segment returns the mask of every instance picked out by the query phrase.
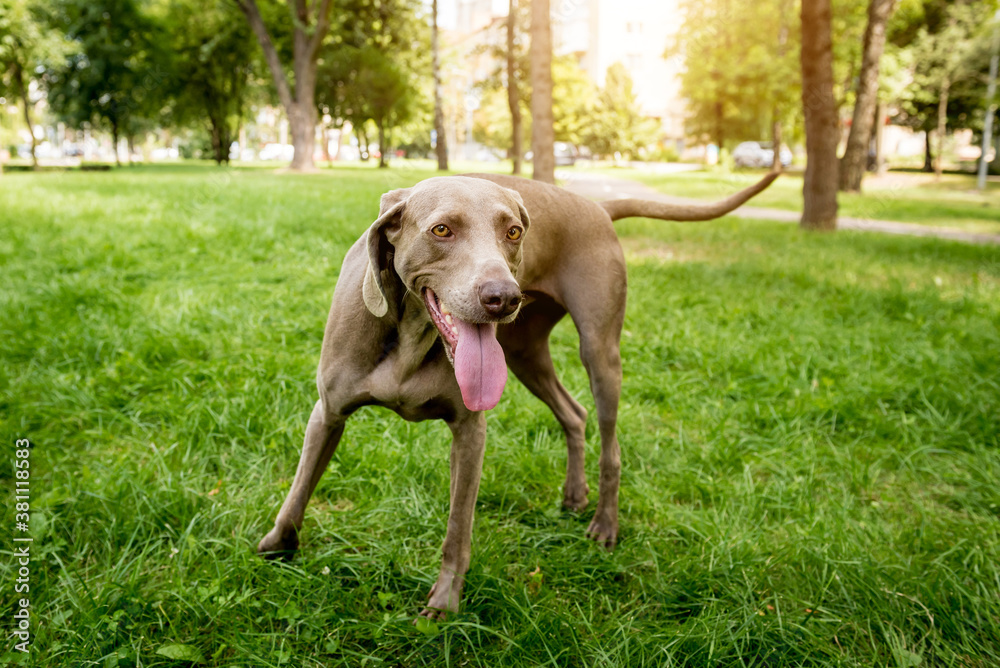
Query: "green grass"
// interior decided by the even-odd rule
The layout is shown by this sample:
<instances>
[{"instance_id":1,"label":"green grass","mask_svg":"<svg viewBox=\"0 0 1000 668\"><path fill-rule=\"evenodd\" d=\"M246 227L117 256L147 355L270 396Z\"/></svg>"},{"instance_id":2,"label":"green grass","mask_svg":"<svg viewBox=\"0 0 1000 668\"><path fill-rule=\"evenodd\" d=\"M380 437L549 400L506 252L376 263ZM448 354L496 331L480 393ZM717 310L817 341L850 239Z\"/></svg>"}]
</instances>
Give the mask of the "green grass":
<instances>
[{"instance_id":1,"label":"green grass","mask_svg":"<svg viewBox=\"0 0 1000 668\"><path fill-rule=\"evenodd\" d=\"M0 360L0 420L11 463L14 438L32 438L32 666L183 666L182 651L210 666L996 666L1000 651L1000 249L866 234L809 235L788 224L728 220L684 226L637 219L618 223L629 261L630 296L623 343L625 373L619 432L624 455L620 546L607 554L583 537L597 495L581 517L559 511L565 455L562 435L549 411L512 378L501 404L489 414L489 438L465 600L460 616L424 633L410 624L436 574L448 503L447 428L439 423L410 424L381 409L356 414L308 510L300 555L288 565L262 562L253 553L291 483L305 422L315 397L314 375L325 318L343 253L376 216L379 193L429 176L431 172L342 169L308 176L178 166L85 174L7 174L0 183ZM565 384L588 407L593 407L570 323L554 332L553 352ZM0 614L11 619L15 558L0 553ZM597 438L590 420L587 469L595 491ZM12 503L3 503L2 535L14 533ZM0 470L6 495L13 482L7 463Z\"/></svg>"},{"instance_id":2,"label":"green grass","mask_svg":"<svg viewBox=\"0 0 1000 668\"><path fill-rule=\"evenodd\" d=\"M1000 234L1000 182L990 181L984 195L977 190L975 176L946 174L940 182L935 182L933 175L916 172L891 172L879 177L867 176L861 194L839 193L840 215L867 219L924 224L978 233ZM754 182L764 173L742 170L737 172L705 171L664 174L638 169L605 169L596 170L611 176L639 181L667 194L702 199L720 199ZM802 211L802 173L788 172L753 200L751 206Z\"/></svg>"}]
</instances>

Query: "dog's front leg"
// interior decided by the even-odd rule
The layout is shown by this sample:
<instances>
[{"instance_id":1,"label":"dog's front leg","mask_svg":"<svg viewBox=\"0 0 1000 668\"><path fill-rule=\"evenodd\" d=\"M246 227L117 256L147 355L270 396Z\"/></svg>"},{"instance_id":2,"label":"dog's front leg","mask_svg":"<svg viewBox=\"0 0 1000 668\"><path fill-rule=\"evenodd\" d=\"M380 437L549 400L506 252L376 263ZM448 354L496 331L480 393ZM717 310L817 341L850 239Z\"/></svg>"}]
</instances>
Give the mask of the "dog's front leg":
<instances>
[{"instance_id":1,"label":"dog's front leg","mask_svg":"<svg viewBox=\"0 0 1000 668\"><path fill-rule=\"evenodd\" d=\"M420 615L433 619L443 619L448 611L458 612L464 580L470 562L471 539L474 511L481 475L485 445L486 429L485 413L479 412L467 414L448 424L453 434L450 461L451 474L450 485L450 510L446 535L443 547L442 565L438 579L431 589L427 606Z\"/></svg>"},{"instance_id":2,"label":"dog's front leg","mask_svg":"<svg viewBox=\"0 0 1000 668\"><path fill-rule=\"evenodd\" d=\"M324 410L322 401L316 403L308 422L301 456L291 488L277 516L274 527L259 543L258 552L267 556L285 556L298 548L298 532L302 526L306 506L333 454L343 433L345 419L339 416L330 416Z\"/></svg>"}]
</instances>

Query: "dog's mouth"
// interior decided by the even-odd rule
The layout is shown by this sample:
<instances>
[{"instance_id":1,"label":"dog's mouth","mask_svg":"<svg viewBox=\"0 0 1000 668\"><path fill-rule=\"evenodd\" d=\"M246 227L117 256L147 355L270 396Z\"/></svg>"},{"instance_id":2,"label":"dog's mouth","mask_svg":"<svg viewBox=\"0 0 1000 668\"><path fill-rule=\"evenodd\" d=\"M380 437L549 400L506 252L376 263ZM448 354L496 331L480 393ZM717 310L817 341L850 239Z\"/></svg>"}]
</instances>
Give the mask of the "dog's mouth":
<instances>
[{"instance_id":1,"label":"dog's mouth","mask_svg":"<svg viewBox=\"0 0 1000 668\"><path fill-rule=\"evenodd\" d=\"M456 378L462 393L463 402L470 411L481 411L491 409L499 402L507 379L507 369L503 351L496 337L496 323L473 323L462 320L451 314L430 288L424 288L423 295L426 307L445 344L446 351L455 368Z\"/></svg>"}]
</instances>

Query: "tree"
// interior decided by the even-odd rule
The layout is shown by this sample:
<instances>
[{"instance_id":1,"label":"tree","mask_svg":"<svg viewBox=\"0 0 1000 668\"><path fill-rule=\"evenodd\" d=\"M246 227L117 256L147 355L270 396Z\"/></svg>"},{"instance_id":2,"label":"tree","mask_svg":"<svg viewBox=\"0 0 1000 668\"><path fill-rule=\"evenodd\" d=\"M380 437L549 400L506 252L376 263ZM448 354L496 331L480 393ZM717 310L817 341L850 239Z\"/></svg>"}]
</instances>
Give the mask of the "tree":
<instances>
[{"instance_id":1,"label":"tree","mask_svg":"<svg viewBox=\"0 0 1000 668\"><path fill-rule=\"evenodd\" d=\"M506 24L506 62L508 106L510 111L512 128L510 150L513 163L512 174L521 175L522 147L523 142L521 113L520 106L519 83L516 48L517 0L509 0L508 16Z\"/></svg>"},{"instance_id":2,"label":"tree","mask_svg":"<svg viewBox=\"0 0 1000 668\"><path fill-rule=\"evenodd\" d=\"M368 137L367 123L371 121L379 135L380 166L386 166L394 128L423 113L424 97L419 82L427 80L431 64L428 60L431 35L426 22L422 17L421 0L385 0L375 3L364 0L353 0L342 6L342 19L332 27L332 43L326 47L322 64L318 72L317 99L334 118L349 121L367 153Z\"/></svg>"},{"instance_id":3,"label":"tree","mask_svg":"<svg viewBox=\"0 0 1000 668\"><path fill-rule=\"evenodd\" d=\"M256 0L235 0L245 16L260 45L271 74L279 99L287 114L292 135L294 152L291 169L305 171L314 169L315 130L317 121L317 110L315 99L317 64L320 47L329 30L331 0L316 0L311 4L306 0L289 0L288 7L291 15L292 63L292 81L290 82L281 58L258 6Z\"/></svg>"},{"instance_id":4,"label":"tree","mask_svg":"<svg viewBox=\"0 0 1000 668\"><path fill-rule=\"evenodd\" d=\"M593 117L598 89L571 54L553 58L552 65L553 103L552 107L554 140L580 145L585 143L585 136L594 121ZM501 69L497 70L476 85L482 94L479 107L474 114L474 140L492 148L512 152L512 116L510 112L509 88ZM528 59L524 53L515 58L515 76L522 136L531 136L532 120L530 112L531 89L524 84L528 73ZM506 49L500 59L506 65Z\"/></svg>"},{"instance_id":5,"label":"tree","mask_svg":"<svg viewBox=\"0 0 1000 668\"><path fill-rule=\"evenodd\" d=\"M802 0L801 15L801 46L802 96L805 122L807 159L803 190L804 208L800 224L805 229L836 230L838 169L837 152L838 135L837 120L837 108L833 92L833 51L830 0Z\"/></svg>"},{"instance_id":6,"label":"tree","mask_svg":"<svg viewBox=\"0 0 1000 668\"><path fill-rule=\"evenodd\" d=\"M86 123L107 125L111 131L115 149L116 163L120 164L118 149L120 139L125 137L131 149L135 135L149 126L144 120L158 115L167 94L166 85L169 74L168 56L163 46L166 40L159 25L142 11L136 0L62 0L53 4L50 20L76 47L64 62L48 69L45 80L49 104L53 111L72 127L79 127Z\"/></svg>"},{"instance_id":7,"label":"tree","mask_svg":"<svg viewBox=\"0 0 1000 668\"><path fill-rule=\"evenodd\" d=\"M370 47L365 47L359 51L360 58L356 82L367 101L368 118L375 123L378 133L379 153L379 168L388 167L387 157L391 143L391 130L393 126L406 120L411 108L407 103L407 97L412 90L405 74L394 59L381 50Z\"/></svg>"},{"instance_id":8,"label":"tree","mask_svg":"<svg viewBox=\"0 0 1000 668\"><path fill-rule=\"evenodd\" d=\"M940 179L943 169L943 148L947 127L949 99L952 87L956 80L968 76L968 72L962 70L971 47L971 39L979 24L975 3L964 3L958 2L946 8L944 26L937 33L921 32L915 45L919 60L923 66L916 79L927 88L935 91L937 100L936 119L937 154L933 164L936 179Z\"/></svg>"},{"instance_id":9,"label":"tree","mask_svg":"<svg viewBox=\"0 0 1000 668\"><path fill-rule=\"evenodd\" d=\"M507 20L502 24L504 35L497 35L476 49L476 54L487 53L498 66L484 78L475 83L482 95L479 108L474 112L473 138L478 142L506 152L513 162L512 174L521 174L522 168L524 135L531 136L531 121L530 106L531 94L530 81L531 77L530 58L527 41L519 36L530 34L531 18L531 3L509 0ZM495 113L499 108L493 108L498 99L494 93L504 93L506 113L501 115ZM553 108L554 122L558 125L558 112L555 107L560 99L558 94L553 92ZM553 85L558 86L556 70L559 59L553 60Z\"/></svg>"},{"instance_id":10,"label":"tree","mask_svg":"<svg viewBox=\"0 0 1000 668\"><path fill-rule=\"evenodd\" d=\"M912 62L910 82L899 99L899 110L892 122L926 132L924 171L933 171L939 163L941 150L932 151L931 133L936 134L940 146L947 127L980 129L982 120L981 104L988 67L988 31L981 30L988 22L997 5L995 0L985 2L938 0L909 1L902 4L889 28L889 42ZM942 95L946 87L948 95Z\"/></svg>"},{"instance_id":11,"label":"tree","mask_svg":"<svg viewBox=\"0 0 1000 668\"><path fill-rule=\"evenodd\" d=\"M433 0L432 7L432 63L434 86L434 126L436 142L435 148L439 171L448 171L448 157L446 136L444 127L443 112L441 101L441 85L438 22L438 0Z\"/></svg>"},{"instance_id":12,"label":"tree","mask_svg":"<svg viewBox=\"0 0 1000 668\"><path fill-rule=\"evenodd\" d=\"M531 0L531 39L530 52L532 93L531 98L533 169L533 179L551 183L555 182L554 136L552 102L552 44L549 0Z\"/></svg>"},{"instance_id":13,"label":"tree","mask_svg":"<svg viewBox=\"0 0 1000 668\"><path fill-rule=\"evenodd\" d=\"M187 0L174 0L170 7L171 33L176 41L173 48L176 60L172 85L175 95L174 110L178 121L207 125L215 161L220 164L229 162L230 149L245 115L248 91L253 81L253 39L245 22L236 14L236 8L222 1L204 3Z\"/></svg>"},{"instance_id":14,"label":"tree","mask_svg":"<svg viewBox=\"0 0 1000 668\"><path fill-rule=\"evenodd\" d=\"M772 144L773 152L772 171L781 171L783 167L781 156L781 152L783 141L783 118L793 106L789 92L790 87L784 84L772 89L771 94L773 98L772 113ZM769 78L773 82L794 79L794 70L788 57L790 32L788 0L779 0L778 15L777 54L772 67L786 70Z\"/></svg>"},{"instance_id":15,"label":"tree","mask_svg":"<svg viewBox=\"0 0 1000 668\"><path fill-rule=\"evenodd\" d=\"M897 0L871 0L869 4L867 28L865 32L861 70L856 89L856 98L851 127L845 151L839 166L839 186L841 190L859 192L863 176L867 165L873 123L878 95L879 65L885 43L887 23Z\"/></svg>"},{"instance_id":16,"label":"tree","mask_svg":"<svg viewBox=\"0 0 1000 668\"><path fill-rule=\"evenodd\" d=\"M553 127L555 140L581 146L587 143L587 136L591 129L596 105L595 101L600 99L598 87L580 66L576 58L570 54L553 58L552 66L553 86ZM633 95L631 102L636 102Z\"/></svg>"},{"instance_id":17,"label":"tree","mask_svg":"<svg viewBox=\"0 0 1000 668\"><path fill-rule=\"evenodd\" d=\"M583 143L597 156L607 156L620 153L630 157L638 156L640 151L656 141L659 130L656 121L642 116L633 89L633 82L624 66L619 62L608 68L605 80L605 85L599 92L596 106L591 111L583 135Z\"/></svg>"},{"instance_id":18,"label":"tree","mask_svg":"<svg viewBox=\"0 0 1000 668\"><path fill-rule=\"evenodd\" d=\"M48 29L38 7L30 0L0 0L0 66L5 71L0 82L21 100L24 120L30 135L32 166L37 169L36 142L33 130L32 113L35 104L30 98L30 77L47 62L63 57L70 47L59 34Z\"/></svg>"},{"instance_id":19,"label":"tree","mask_svg":"<svg viewBox=\"0 0 1000 668\"><path fill-rule=\"evenodd\" d=\"M782 126L791 126L797 118L800 81L798 54L799 31L789 24L788 15L795 0L686 0L683 4L684 20L675 40L665 52L665 57L684 57L685 67L681 75L681 91L687 102L686 132L703 142L713 141L721 150L730 144L747 139L762 139L769 134L780 143Z\"/></svg>"}]
</instances>

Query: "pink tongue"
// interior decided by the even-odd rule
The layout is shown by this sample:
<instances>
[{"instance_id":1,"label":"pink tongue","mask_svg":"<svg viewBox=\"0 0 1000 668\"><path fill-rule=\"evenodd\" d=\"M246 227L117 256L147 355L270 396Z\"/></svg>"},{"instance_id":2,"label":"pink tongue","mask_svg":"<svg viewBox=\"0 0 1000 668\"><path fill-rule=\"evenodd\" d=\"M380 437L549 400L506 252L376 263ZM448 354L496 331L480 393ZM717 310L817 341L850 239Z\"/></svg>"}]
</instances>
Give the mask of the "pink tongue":
<instances>
[{"instance_id":1,"label":"pink tongue","mask_svg":"<svg viewBox=\"0 0 1000 668\"><path fill-rule=\"evenodd\" d=\"M454 356L456 376L466 407L473 411L481 411L491 409L499 402L507 379L507 369L502 348L496 338L496 324L468 324L455 317L454 322L458 330L458 341Z\"/></svg>"}]
</instances>

